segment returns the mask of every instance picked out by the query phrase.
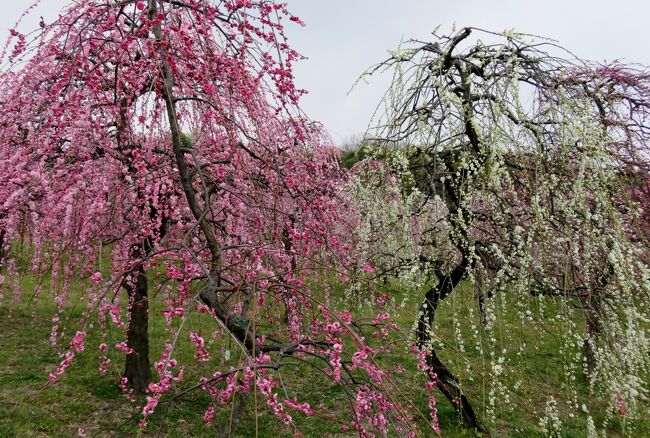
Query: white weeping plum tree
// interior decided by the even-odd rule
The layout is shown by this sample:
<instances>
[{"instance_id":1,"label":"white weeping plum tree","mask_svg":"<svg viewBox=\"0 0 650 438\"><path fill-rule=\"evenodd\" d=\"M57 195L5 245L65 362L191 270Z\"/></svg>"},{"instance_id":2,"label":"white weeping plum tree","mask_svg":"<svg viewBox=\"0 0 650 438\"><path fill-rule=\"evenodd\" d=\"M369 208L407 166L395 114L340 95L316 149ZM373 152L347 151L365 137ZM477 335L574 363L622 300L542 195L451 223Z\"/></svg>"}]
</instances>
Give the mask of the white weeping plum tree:
<instances>
[{"instance_id":1,"label":"white weeping plum tree","mask_svg":"<svg viewBox=\"0 0 650 438\"><path fill-rule=\"evenodd\" d=\"M419 347L430 351L428 361L441 391L457 409L465 425L485 432L489 429L453 372L443 362L434 322L438 306L472 284L477 312L455 315L458 347L474 342L485 363L473 363L466 358L468 379L483 379L485 418L493 421L525 382L509 375L524 359L528 346L506 329L527 327L544 335L544 315L558 322L562 367L567 389L563 402L567 415L584 414L590 434L596 433L588 402L597 399L606 410L603 431L612 415L634 418L643 415L638 403L646 397L650 354L650 287L647 260L647 201L650 152L650 73L643 67L617 63L602 65L581 60L552 42L517 33L493 33L468 27L429 42L413 41L392 53L390 58L369 70L368 75L387 70L394 71L391 87L379 107L379 114L361 149L364 159L356 165L356 183L350 187L364 213L363 250L383 274L396 276L400 285L409 285L420 309L413 326ZM557 401L549 397L539 425L549 434L559 433ZM577 387L582 383L589 388L589 400ZM504 316L509 311L518 316L514 323Z\"/></svg>"}]
</instances>

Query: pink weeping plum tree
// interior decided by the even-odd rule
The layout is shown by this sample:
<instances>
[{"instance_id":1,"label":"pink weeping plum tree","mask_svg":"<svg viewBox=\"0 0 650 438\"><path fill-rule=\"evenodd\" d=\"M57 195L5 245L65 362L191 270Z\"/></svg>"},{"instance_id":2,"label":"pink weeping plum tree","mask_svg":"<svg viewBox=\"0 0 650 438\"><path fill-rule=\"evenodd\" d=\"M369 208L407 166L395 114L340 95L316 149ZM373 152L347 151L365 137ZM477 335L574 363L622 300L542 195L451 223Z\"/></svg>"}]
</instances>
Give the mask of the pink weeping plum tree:
<instances>
[{"instance_id":1,"label":"pink weeping plum tree","mask_svg":"<svg viewBox=\"0 0 650 438\"><path fill-rule=\"evenodd\" d=\"M241 411L251 393L293 430L292 415L319 415L292 382L291 368L301 368L342 387L347 413L334 421L367 437L378 432L414 435L418 429L437 429L435 399L431 394L428 413L417 410L393 383L391 371L375 357L391 350L393 325L384 295L368 292L375 309L364 326L345 308L333 309L328 279L336 278L341 285L368 274L374 268L361 263L345 240L356 217L340 187L344 177L327 135L301 115L297 103L302 92L294 87L292 66L301 56L288 46L283 27L288 22L302 23L279 2L243 0L96 0L72 3L51 23L41 22L40 29L25 36L14 29L3 55L0 128L0 214L5 292L13 286L15 300L20 300L20 275L27 270L47 284L57 306L51 336L52 343L63 347L62 360L48 378L54 383L85 349L88 334L101 336L99 371L109 368L109 351L120 350L127 357L121 384L125 390L147 394L140 421L143 428L160 403L170 403L194 391L205 391L211 399L203 418L216 424L222 405ZM167 323L165 348L151 368L148 335L152 289ZM177 351L181 343L192 346L196 363L179 363ZM207 366L208 372L191 382L183 381L186 366ZM223 357L216 346L231 343L236 358ZM211 320L209 330L194 330L196 317ZM29 256L29 267L18 264L15 249ZM70 306L84 309L81 319L70 318ZM424 370L426 352L412 349ZM220 430L229 434L234 422L226 422ZM38 285L35 298L47 289Z\"/></svg>"}]
</instances>

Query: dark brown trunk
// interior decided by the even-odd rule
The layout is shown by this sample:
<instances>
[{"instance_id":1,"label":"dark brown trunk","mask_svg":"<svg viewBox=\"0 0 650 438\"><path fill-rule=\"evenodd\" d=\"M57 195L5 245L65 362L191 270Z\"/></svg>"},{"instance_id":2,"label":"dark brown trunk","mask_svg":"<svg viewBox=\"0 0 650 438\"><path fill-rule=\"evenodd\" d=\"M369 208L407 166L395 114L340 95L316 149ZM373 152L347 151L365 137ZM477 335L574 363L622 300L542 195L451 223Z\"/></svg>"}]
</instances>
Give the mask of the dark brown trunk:
<instances>
[{"instance_id":1,"label":"dark brown trunk","mask_svg":"<svg viewBox=\"0 0 650 438\"><path fill-rule=\"evenodd\" d=\"M466 264L464 260L453 272L446 276L438 275L438 285L428 291L421 308L417 331L418 346L428 348L431 352L427 359L428 364L437 377L437 386L459 413L465 427L475 429L483 433L488 433L487 429L480 421L469 400L460 387L457 379L442 362L438 356L431 342L431 328L435 315L436 310L441 301L450 294L465 275Z\"/></svg>"},{"instance_id":2,"label":"dark brown trunk","mask_svg":"<svg viewBox=\"0 0 650 438\"><path fill-rule=\"evenodd\" d=\"M135 277L132 284L128 283L124 285L128 293L130 304L130 319L127 334L127 346L134 351L126 356L125 370L124 375L128 380L129 387L133 389L135 393L143 393L147 391L151 378L151 372L149 358L148 321L148 284L146 274L141 264L131 273Z\"/></svg>"},{"instance_id":3,"label":"dark brown trunk","mask_svg":"<svg viewBox=\"0 0 650 438\"><path fill-rule=\"evenodd\" d=\"M468 428L475 429L483 433L488 433L487 428L482 424L474 410L469 400L460 387L458 381L437 356L436 352L432 349L431 354L428 359L428 363L433 369L437 376L437 387L453 405L459 413L461 417L464 426Z\"/></svg>"}]
</instances>

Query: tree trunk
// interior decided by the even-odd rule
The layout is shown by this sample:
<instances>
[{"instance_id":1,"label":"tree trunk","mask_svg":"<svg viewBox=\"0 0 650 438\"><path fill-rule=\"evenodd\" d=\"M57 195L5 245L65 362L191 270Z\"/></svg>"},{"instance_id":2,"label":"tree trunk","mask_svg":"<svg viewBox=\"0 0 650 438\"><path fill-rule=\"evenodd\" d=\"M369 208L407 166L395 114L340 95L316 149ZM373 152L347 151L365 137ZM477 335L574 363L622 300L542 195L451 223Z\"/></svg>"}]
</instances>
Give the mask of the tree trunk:
<instances>
[{"instance_id":1,"label":"tree trunk","mask_svg":"<svg viewBox=\"0 0 650 438\"><path fill-rule=\"evenodd\" d=\"M450 275L438 275L438 284L427 292L425 299L422 305L418 322L417 334L418 344L421 348L426 347L432 352L428 357L427 362L437 377L437 386L460 414L465 427L475 429L484 433L489 433L486 427L481 423L470 402L459 386L459 382L439 358L431 342L431 328L435 315L436 310L441 301L451 293L464 276L467 262L463 261Z\"/></svg>"},{"instance_id":2,"label":"tree trunk","mask_svg":"<svg viewBox=\"0 0 650 438\"><path fill-rule=\"evenodd\" d=\"M128 385L137 393L143 393L147 391L151 378L151 372L149 358L148 321L148 284L146 274L142 265L139 265L130 275L135 276L133 285L127 282L124 286L128 293L130 305L130 317L127 334L127 346L134 351L126 355L124 377L128 378Z\"/></svg>"}]
</instances>

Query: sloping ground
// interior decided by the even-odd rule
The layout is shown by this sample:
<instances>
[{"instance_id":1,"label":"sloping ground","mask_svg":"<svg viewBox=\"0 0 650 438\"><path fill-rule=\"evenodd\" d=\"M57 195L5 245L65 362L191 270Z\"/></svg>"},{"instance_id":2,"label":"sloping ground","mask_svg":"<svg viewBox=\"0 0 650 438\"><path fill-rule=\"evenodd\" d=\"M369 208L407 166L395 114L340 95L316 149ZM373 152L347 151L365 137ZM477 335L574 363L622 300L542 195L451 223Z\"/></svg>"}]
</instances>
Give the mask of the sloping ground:
<instances>
[{"instance_id":1,"label":"sloping ground","mask_svg":"<svg viewBox=\"0 0 650 438\"><path fill-rule=\"evenodd\" d=\"M216 436L216 430L206 427L202 417L210 401L204 393L197 392L171 405L162 405L150 420L148 429L142 433L138 428L140 399L132 404L119 388L118 379L122 364L119 356L115 355L107 373L99 375L96 351L100 341L92 330L87 339L85 351L77 356L60 380L48 384L48 373L53 372L59 361L57 350L49 345L51 325L52 307L46 303L39 305L35 311L24 305L11 309L5 306L0 307L0 437L65 437L78 436L80 429L88 436L107 437L148 436L189 437ZM253 397L249 397L247 410L243 412L234 436L241 437L255 436L256 431L259 437L294 436L265 407L263 401L259 401L257 426L255 421ZM315 417L308 418L300 414L291 414L306 436L333 437L353 436ZM322 402L332 407L331 415L335 415L337 388L323 391L314 386L319 384L312 376L297 375L297 379L312 387L305 390L316 394L316 399L308 400L316 405ZM162 317L152 317L152 359L161 351L163 328ZM202 370L197 368L186 372L186 380L194 383ZM230 410L228 406L221 409L220 414L223 423L228 424ZM180 355L192 355L194 351L179 351Z\"/></svg>"},{"instance_id":2,"label":"sloping ground","mask_svg":"<svg viewBox=\"0 0 650 438\"><path fill-rule=\"evenodd\" d=\"M12 308L0 305L0 437L76 437L81 427L88 436L107 437L137 436L189 437L217 436L215 429L206 427L201 418L210 401L202 391L193 393L171 405L161 405L149 422L149 428L141 433L138 428L138 401L131 403L120 391L117 382L122 365L119 355L112 356L113 361L106 374L98 374L97 347L100 341L97 329L90 329L85 352L77 356L74 362L58 382L48 383L47 376L59 362L57 349L48 345L53 305L44 298L34 310L26 302ZM549 315L543 326L524 324L508 311L500 316L509 326L497 327L500 342L507 338L510 344L527 346L520 354L513 346L506 354L506 378L521 382L517 389L507 391L507 408L499 411L491 429L494 437L519 437L542 436L538 424L548 397L566 398L567 392L562 372L564 363L558 334L562 329L561 323L552 320L552 302L545 308ZM441 355L460 380L483 418L490 398L485 379L488 365L484 356L478 350L485 337L480 324L473 327L461 323L477 316L471 313L474 302L469 291L461 291L457 299L441 306L436 325ZM300 394L300 399L320 408L321 416L307 417L301 414L292 414L298 427L306 437L351 437L357 435L342 430L339 422L345 417L346 401L340 388L304 369L291 369L291 378L286 380L288 395ZM240 419L235 437L273 437L294 436L268 410L263 401L250 396ZM476 433L460 428L457 414L442 396L438 395L439 416L445 437L472 437ZM153 362L161 350L166 328L154 302L150 324ZM560 414L566 417L562 437L586 437L586 418L565 416L560 403ZM414 395L421 384L421 376L407 372L399 382L401 392ZM387 364L400 364L407 369L416 369L412 357L397 351L381 359ZM236 360L223 353L232 346L208 344L213 360L227 366ZM627 435L638 437L650 436L650 412L645 405L646 416ZM197 364L186 371L186 382L195 382L199 376L212 374L208 364ZM622 436L623 422L615 416L608 426L607 436ZM62 324L68 334L74 333L79 315L72 312L69 321ZM224 425L230 422L232 405L219 409L219 419ZM192 329L211 330L212 325L198 318L189 322ZM589 406L596 424L601 424L604 414L598 411L598 402ZM589 394L586 382L578 382L575 386L581 399ZM181 358L190 359L194 351L182 350L176 352ZM123 334L112 331L107 342L117 342ZM415 400L418 407L426 413L426 398ZM406 313L403 320L405 328L411 325Z\"/></svg>"}]
</instances>

